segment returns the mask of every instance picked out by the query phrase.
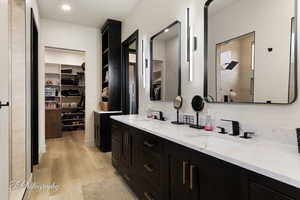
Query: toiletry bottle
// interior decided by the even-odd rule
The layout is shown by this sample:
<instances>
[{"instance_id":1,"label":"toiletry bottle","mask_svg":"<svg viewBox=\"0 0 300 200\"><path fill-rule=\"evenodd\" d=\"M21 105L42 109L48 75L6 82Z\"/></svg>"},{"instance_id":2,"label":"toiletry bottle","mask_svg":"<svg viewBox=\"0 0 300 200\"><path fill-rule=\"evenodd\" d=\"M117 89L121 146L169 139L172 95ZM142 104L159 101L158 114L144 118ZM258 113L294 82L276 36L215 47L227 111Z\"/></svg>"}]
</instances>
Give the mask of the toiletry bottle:
<instances>
[{"instance_id":1,"label":"toiletry bottle","mask_svg":"<svg viewBox=\"0 0 300 200\"><path fill-rule=\"evenodd\" d=\"M209 115L207 115L206 118L205 128L203 128L207 131L213 131L213 126L212 117Z\"/></svg>"}]
</instances>

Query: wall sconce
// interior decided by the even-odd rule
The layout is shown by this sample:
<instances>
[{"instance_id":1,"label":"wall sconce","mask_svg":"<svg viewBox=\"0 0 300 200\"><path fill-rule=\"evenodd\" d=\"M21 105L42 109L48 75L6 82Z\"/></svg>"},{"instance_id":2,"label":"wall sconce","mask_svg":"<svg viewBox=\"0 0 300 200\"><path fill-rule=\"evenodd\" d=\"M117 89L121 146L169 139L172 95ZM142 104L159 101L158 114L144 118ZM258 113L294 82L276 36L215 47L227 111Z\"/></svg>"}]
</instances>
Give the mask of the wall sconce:
<instances>
[{"instance_id":1,"label":"wall sconce","mask_svg":"<svg viewBox=\"0 0 300 200\"><path fill-rule=\"evenodd\" d=\"M148 67L148 60L146 54L146 37L145 35L143 40L142 38L142 69L143 85L144 90L146 87L146 70Z\"/></svg>"},{"instance_id":2,"label":"wall sconce","mask_svg":"<svg viewBox=\"0 0 300 200\"><path fill-rule=\"evenodd\" d=\"M193 52L196 48L195 41L196 43L197 39L193 37L192 30L192 28L190 20L190 8L187 8L187 61L189 64L189 81L192 82L193 80Z\"/></svg>"}]
</instances>

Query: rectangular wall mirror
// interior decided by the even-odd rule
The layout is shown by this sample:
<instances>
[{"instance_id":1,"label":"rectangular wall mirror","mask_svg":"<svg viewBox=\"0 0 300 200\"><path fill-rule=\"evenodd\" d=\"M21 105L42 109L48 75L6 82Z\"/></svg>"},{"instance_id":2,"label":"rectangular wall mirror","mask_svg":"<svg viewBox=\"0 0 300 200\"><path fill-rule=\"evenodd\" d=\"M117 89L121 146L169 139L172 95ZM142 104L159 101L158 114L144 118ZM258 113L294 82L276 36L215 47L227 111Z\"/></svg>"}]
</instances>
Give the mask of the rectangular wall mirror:
<instances>
[{"instance_id":1,"label":"rectangular wall mirror","mask_svg":"<svg viewBox=\"0 0 300 200\"><path fill-rule=\"evenodd\" d=\"M151 88L150 96L151 100L156 101L174 101L175 97L181 95L181 24L178 20L172 24L153 36L151 37L150 46L151 65L150 72L151 70L150 81Z\"/></svg>"},{"instance_id":2,"label":"rectangular wall mirror","mask_svg":"<svg viewBox=\"0 0 300 200\"><path fill-rule=\"evenodd\" d=\"M289 104L294 102L297 97L297 59L296 4L295 0L276 0L276 4L273 0L207 0L205 8L205 62L204 95L209 103L249 103L272 104Z\"/></svg>"}]
</instances>

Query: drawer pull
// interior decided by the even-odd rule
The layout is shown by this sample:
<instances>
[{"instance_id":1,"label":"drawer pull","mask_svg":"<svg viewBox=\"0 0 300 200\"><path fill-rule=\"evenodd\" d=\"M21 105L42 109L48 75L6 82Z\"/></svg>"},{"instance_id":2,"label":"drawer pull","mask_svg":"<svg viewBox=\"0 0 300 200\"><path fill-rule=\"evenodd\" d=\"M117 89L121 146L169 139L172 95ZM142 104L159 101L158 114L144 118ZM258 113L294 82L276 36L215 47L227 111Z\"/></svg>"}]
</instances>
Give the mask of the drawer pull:
<instances>
[{"instance_id":1,"label":"drawer pull","mask_svg":"<svg viewBox=\"0 0 300 200\"><path fill-rule=\"evenodd\" d=\"M144 192L144 196L145 196L147 200L156 200L151 196L153 195L148 194L150 193Z\"/></svg>"},{"instance_id":2,"label":"drawer pull","mask_svg":"<svg viewBox=\"0 0 300 200\"><path fill-rule=\"evenodd\" d=\"M186 183L186 170L187 162L183 161L183 185L187 184Z\"/></svg>"},{"instance_id":3,"label":"drawer pull","mask_svg":"<svg viewBox=\"0 0 300 200\"><path fill-rule=\"evenodd\" d=\"M127 181L131 181L131 180L128 175L125 174L124 177Z\"/></svg>"},{"instance_id":4,"label":"drawer pull","mask_svg":"<svg viewBox=\"0 0 300 200\"><path fill-rule=\"evenodd\" d=\"M149 172L153 172L154 171L152 167L150 165L146 164L144 164L144 168Z\"/></svg>"},{"instance_id":5,"label":"drawer pull","mask_svg":"<svg viewBox=\"0 0 300 200\"><path fill-rule=\"evenodd\" d=\"M155 147L154 146L154 144L149 142L150 141L144 141L144 146L151 148Z\"/></svg>"},{"instance_id":6,"label":"drawer pull","mask_svg":"<svg viewBox=\"0 0 300 200\"><path fill-rule=\"evenodd\" d=\"M191 165L190 168L190 190L193 190L193 185L194 179L193 181L194 176L193 172L194 174L194 170L195 166L193 165Z\"/></svg>"}]
</instances>

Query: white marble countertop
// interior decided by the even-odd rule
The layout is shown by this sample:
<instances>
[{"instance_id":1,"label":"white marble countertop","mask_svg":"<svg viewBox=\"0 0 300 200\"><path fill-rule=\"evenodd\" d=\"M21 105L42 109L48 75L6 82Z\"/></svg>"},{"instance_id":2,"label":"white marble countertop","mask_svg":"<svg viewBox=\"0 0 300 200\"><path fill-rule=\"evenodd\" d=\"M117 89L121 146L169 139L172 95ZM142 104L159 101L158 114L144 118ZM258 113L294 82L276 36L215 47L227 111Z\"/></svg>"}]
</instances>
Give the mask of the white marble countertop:
<instances>
[{"instance_id":1,"label":"white marble countertop","mask_svg":"<svg viewBox=\"0 0 300 200\"><path fill-rule=\"evenodd\" d=\"M113 114L122 113L122 111L103 111L99 110L95 110L93 111L101 114Z\"/></svg>"},{"instance_id":2,"label":"white marble countertop","mask_svg":"<svg viewBox=\"0 0 300 200\"><path fill-rule=\"evenodd\" d=\"M192 129L187 126L177 126L172 124L168 121L160 121L146 118L145 116L137 115L123 115L121 116L111 116L112 119L116 120L158 136L168 140L182 145L189 148L217 158L266 176L290 185L300 188L300 155L297 146L271 142L257 136L248 140L227 135L222 135L215 132L208 132L201 130Z\"/></svg>"}]
</instances>

